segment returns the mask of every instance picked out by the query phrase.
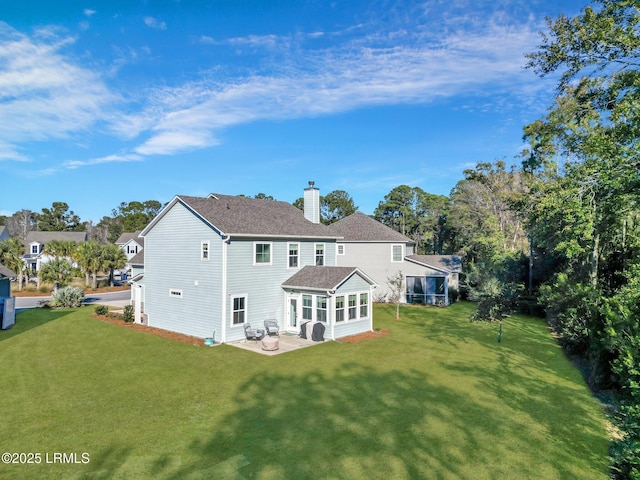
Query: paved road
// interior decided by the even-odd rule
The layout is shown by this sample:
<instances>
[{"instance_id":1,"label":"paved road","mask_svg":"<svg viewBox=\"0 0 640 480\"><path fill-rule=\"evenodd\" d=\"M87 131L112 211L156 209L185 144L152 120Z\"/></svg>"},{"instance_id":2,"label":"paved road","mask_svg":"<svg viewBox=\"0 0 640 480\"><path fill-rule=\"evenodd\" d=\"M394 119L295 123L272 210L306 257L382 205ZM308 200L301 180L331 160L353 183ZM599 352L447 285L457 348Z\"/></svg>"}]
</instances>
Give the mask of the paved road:
<instances>
[{"instance_id":1,"label":"paved road","mask_svg":"<svg viewBox=\"0 0 640 480\"><path fill-rule=\"evenodd\" d=\"M88 294L90 295L85 296L84 303L87 304L101 304L111 306L118 306L123 307L130 303L131 294L129 290L116 292ZM16 297L16 310L20 310L37 307L43 301L48 301L52 298L39 296L37 297Z\"/></svg>"}]
</instances>

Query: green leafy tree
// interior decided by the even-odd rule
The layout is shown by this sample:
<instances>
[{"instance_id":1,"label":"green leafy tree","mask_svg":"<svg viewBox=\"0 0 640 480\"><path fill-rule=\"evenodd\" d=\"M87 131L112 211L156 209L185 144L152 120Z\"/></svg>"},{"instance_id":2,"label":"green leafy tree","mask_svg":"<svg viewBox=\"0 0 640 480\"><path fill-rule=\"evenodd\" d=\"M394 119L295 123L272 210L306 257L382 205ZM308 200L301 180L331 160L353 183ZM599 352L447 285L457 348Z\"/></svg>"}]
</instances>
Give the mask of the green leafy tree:
<instances>
[{"instance_id":1,"label":"green leafy tree","mask_svg":"<svg viewBox=\"0 0 640 480\"><path fill-rule=\"evenodd\" d=\"M36 215L38 229L42 231L84 231L84 225L81 221L79 216L72 211L69 211L69 207L67 203L61 202L52 202L52 208L43 208L41 213Z\"/></svg>"},{"instance_id":2,"label":"green leafy tree","mask_svg":"<svg viewBox=\"0 0 640 480\"><path fill-rule=\"evenodd\" d=\"M75 241L55 240L49 240L44 246L43 252L44 254L56 257L66 257L73 258L76 249L78 245Z\"/></svg>"},{"instance_id":3,"label":"green leafy tree","mask_svg":"<svg viewBox=\"0 0 640 480\"><path fill-rule=\"evenodd\" d=\"M430 194L418 187L410 187L406 185L401 185L391 190L378 205L373 215L376 220L412 239L416 244L416 253L442 253L448 248L445 244L446 234L445 222L448 205L448 201L446 197Z\"/></svg>"},{"instance_id":4,"label":"green leafy tree","mask_svg":"<svg viewBox=\"0 0 640 480\"><path fill-rule=\"evenodd\" d=\"M159 213L162 208L162 204L155 200L148 200L143 202L136 201L132 201L128 203L123 202L115 209L112 212L113 217L121 223L124 232L132 232L144 229L153 218Z\"/></svg>"},{"instance_id":5,"label":"green leafy tree","mask_svg":"<svg viewBox=\"0 0 640 480\"><path fill-rule=\"evenodd\" d=\"M322 223L328 225L346 217L354 213L358 208L349 194L343 190L334 190L325 196L321 196L320 201L320 211Z\"/></svg>"}]
</instances>

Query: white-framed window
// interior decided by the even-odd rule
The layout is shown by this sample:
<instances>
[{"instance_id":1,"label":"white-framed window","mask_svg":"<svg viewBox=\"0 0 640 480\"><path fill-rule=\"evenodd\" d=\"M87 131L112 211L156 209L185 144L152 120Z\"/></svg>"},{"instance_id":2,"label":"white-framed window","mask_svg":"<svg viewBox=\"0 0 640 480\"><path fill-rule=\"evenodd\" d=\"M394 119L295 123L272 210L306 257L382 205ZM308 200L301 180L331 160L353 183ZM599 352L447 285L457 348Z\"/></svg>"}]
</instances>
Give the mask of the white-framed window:
<instances>
[{"instance_id":1,"label":"white-framed window","mask_svg":"<svg viewBox=\"0 0 640 480\"><path fill-rule=\"evenodd\" d=\"M173 298L181 298L183 297L183 293L182 289L169 289L169 296Z\"/></svg>"},{"instance_id":2,"label":"white-framed window","mask_svg":"<svg viewBox=\"0 0 640 480\"><path fill-rule=\"evenodd\" d=\"M254 242L254 264L269 265L272 263L271 256L272 242Z\"/></svg>"},{"instance_id":3,"label":"white-framed window","mask_svg":"<svg viewBox=\"0 0 640 480\"><path fill-rule=\"evenodd\" d=\"M302 296L302 319L306 321L312 320L313 316L313 310L312 295L304 294Z\"/></svg>"},{"instance_id":4,"label":"white-framed window","mask_svg":"<svg viewBox=\"0 0 640 480\"><path fill-rule=\"evenodd\" d=\"M348 318L349 320L353 320L357 318L357 298L358 298L357 294L350 294L348 297Z\"/></svg>"},{"instance_id":5,"label":"white-framed window","mask_svg":"<svg viewBox=\"0 0 640 480\"><path fill-rule=\"evenodd\" d=\"M288 268L298 268L299 264L299 243L288 243Z\"/></svg>"},{"instance_id":6,"label":"white-framed window","mask_svg":"<svg viewBox=\"0 0 640 480\"><path fill-rule=\"evenodd\" d=\"M324 259L325 255L325 244L315 244L315 265L317 266L321 266L325 265Z\"/></svg>"},{"instance_id":7,"label":"white-framed window","mask_svg":"<svg viewBox=\"0 0 640 480\"><path fill-rule=\"evenodd\" d=\"M344 255L345 253L345 245L343 244L337 244L337 254L340 255Z\"/></svg>"},{"instance_id":8,"label":"white-framed window","mask_svg":"<svg viewBox=\"0 0 640 480\"><path fill-rule=\"evenodd\" d=\"M316 296L316 321L322 322L326 323L327 319L327 297L323 296Z\"/></svg>"},{"instance_id":9,"label":"white-framed window","mask_svg":"<svg viewBox=\"0 0 640 480\"><path fill-rule=\"evenodd\" d=\"M200 248L201 254L201 260L209 260L210 256L210 242L208 241L201 241L201 250Z\"/></svg>"},{"instance_id":10,"label":"white-framed window","mask_svg":"<svg viewBox=\"0 0 640 480\"><path fill-rule=\"evenodd\" d=\"M364 318L368 317L369 303L368 297L369 297L368 293L360 293L359 297L360 299L360 318Z\"/></svg>"},{"instance_id":11,"label":"white-framed window","mask_svg":"<svg viewBox=\"0 0 640 480\"><path fill-rule=\"evenodd\" d=\"M392 262L402 262L403 258L403 248L402 244L395 244L393 245L392 246Z\"/></svg>"},{"instance_id":12,"label":"white-framed window","mask_svg":"<svg viewBox=\"0 0 640 480\"><path fill-rule=\"evenodd\" d=\"M341 322L345 320L345 297L343 296L337 296L335 299L335 321L337 322Z\"/></svg>"},{"instance_id":13,"label":"white-framed window","mask_svg":"<svg viewBox=\"0 0 640 480\"><path fill-rule=\"evenodd\" d=\"M31 247L31 253L34 254L38 254L39 252L39 245L37 244L32 244Z\"/></svg>"},{"instance_id":14,"label":"white-framed window","mask_svg":"<svg viewBox=\"0 0 640 480\"><path fill-rule=\"evenodd\" d=\"M248 297L245 293L245 295L232 296L231 299L231 326L235 326L242 325L246 322L247 316L247 303Z\"/></svg>"}]
</instances>

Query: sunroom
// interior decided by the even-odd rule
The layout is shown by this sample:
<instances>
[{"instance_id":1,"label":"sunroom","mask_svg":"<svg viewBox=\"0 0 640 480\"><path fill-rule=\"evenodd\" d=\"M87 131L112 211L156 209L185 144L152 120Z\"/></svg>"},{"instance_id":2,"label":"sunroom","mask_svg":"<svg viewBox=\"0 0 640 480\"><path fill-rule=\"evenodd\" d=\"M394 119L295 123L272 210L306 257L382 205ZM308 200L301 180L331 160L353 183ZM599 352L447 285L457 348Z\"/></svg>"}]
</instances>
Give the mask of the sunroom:
<instances>
[{"instance_id":1,"label":"sunroom","mask_svg":"<svg viewBox=\"0 0 640 480\"><path fill-rule=\"evenodd\" d=\"M306 336L306 331L310 331L318 323L322 324L324 340L332 340L373 330L372 321L373 314L372 301L375 282L363 272L353 267L306 266L282 284L285 294L285 330Z\"/></svg>"}]
</instances>

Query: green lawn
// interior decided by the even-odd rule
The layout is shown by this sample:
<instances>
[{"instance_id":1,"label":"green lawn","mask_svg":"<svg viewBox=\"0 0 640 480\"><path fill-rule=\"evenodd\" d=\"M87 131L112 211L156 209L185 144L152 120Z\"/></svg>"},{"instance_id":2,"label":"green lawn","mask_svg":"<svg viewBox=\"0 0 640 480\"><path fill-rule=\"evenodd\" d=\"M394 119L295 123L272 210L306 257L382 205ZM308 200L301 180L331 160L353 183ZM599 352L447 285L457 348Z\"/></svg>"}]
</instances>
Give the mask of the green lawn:
<instances>
[{"instance_id":1,"label":"green lawn","mask_svg":"<svg viewBox=\"0 0 640 480\"><path fill-rule=\"evenodd\" d=\"M516 316L505 322L502 343L497 343L497 325L470 324L468 318L472 305L461 303L447 309L404 307L401 321L394 321L394 306L375 306L375 325L391 333L358 345L332 342L270 358L227 346L207 348L178 343L89 318L93 309L55 311L43 309L21 312L13 329L0 332L0 452L41 452L41 465L0 465L0 478L131 478L384 479L608 479L607 440L603 410L591 396L578 371L569 364L541 320ZM50 463L54 452L89 454L88 464Z\"/></svg>"}]
</instances>

